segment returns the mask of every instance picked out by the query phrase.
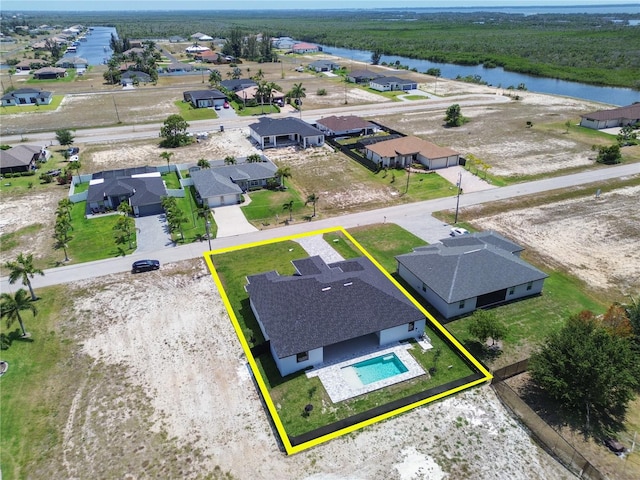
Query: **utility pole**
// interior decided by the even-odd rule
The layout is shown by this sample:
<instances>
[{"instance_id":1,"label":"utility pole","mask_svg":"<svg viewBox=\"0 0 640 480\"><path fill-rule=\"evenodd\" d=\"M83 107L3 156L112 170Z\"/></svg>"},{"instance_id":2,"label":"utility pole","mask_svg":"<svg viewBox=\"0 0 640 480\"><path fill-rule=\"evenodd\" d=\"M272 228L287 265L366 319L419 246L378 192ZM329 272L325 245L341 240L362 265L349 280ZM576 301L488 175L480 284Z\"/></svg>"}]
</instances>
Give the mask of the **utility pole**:
<instances>
[{"instance_id":1,"label":"utility pole","mask_svg":"<svg viewBox=\"0 0 640 480\"><path fill-rule=\"evenodd\" d=\"M459 207L459 203L460 195L462 191L461 184L462 178L462 174L460 171L459 173L457 185L458 190L457 193L456 209L455 214L454 224L457 224L458 219Z\"/></svg>"},{"instance_id":2,"label":"utility pole","mask_svg":"<svg viewBox=\"0 0 640 480\"><path fill-rule=\"evenodd\" d=\"M115 98L112 94L112 98L117 118L117 123L119 124L121 123L117 107L115 99Z\"/></svg>"},{"instance_id":3,"label":"utility pole","mask_svg":"<svg viewBox=\"0 0 640 480\"><path fill-rule=\"evenodd\" d=\"M408 168L407 169L407 179L405 193L406 195L408 192L409 186L409 182L411 170L411 163L410 163Z\"/></svg>"}]
</instances>

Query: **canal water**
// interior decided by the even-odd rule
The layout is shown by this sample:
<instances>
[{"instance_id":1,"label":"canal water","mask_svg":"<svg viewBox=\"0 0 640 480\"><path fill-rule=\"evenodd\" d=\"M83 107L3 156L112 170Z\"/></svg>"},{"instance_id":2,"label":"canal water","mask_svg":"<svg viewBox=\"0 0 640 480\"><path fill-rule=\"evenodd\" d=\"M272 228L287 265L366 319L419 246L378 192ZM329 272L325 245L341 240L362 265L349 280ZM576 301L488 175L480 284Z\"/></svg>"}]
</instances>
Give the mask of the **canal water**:
<instances>
[{"instance_id":1,"label":"canal water","mask_svg":"<svg viewBox=\"0 0 640 480\"><path fill-rule=\"evenodd\" d=\"M431 68L436 68L440 69L442 77L453 79L459 76L464 77L478 75L488 84L498 87L506 88L510 86L517 87L520 83L524 84L529 91L566 96L622 106L640 102L640 91L627 88L604 87L529 75L506 71L502 67L494 68L485 68L481 65L473 66L466 66L438 63L398 56L383 55L379 63L395 64L397 60L403 65L422 73ZM342 48L319 44L324 52L338 57L361 62L370 63L372 52L368 51ZM341 66L351 67L343 62ZM361 67L353 67L357 69Z\"/></svg>"},{"instance_id":2,"label":"canal water","mask_svg":"<svg viewBox=\"0 0 640 480\"><path fill-rule=\"evenodd\" d=\"M110 47L110 43L111 33L117 37L117 33L115 27L108 27L96 26L86 32L86 41L79 41L77 47L77 51L65 53L64 57L69 57L78 56L87 60L90 65L101 65L109 60L113 53Z\"/></svg>"}]
</instances>

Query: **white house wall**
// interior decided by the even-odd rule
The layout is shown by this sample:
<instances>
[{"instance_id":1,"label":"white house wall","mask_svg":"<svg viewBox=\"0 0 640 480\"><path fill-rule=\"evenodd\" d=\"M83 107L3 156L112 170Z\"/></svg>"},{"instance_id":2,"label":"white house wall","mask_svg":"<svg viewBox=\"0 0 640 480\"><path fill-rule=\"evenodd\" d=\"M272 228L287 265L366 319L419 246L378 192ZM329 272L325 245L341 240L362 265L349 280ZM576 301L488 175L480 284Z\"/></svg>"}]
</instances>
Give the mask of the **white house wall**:
<instances>
[{"instance_id":1,"label":"white house wall","mask_svg":"<svg viewBox=\"0 0 640 480\"><path fill-rule=\"evenodd\" d=\"M301 362L297 362L297 355L293 355L282 359L279 359L271 347L271 352L280 373L283 377L297 371L301 370L321 364L323 361L323 348L318 348L308 352L308 360Z\"/></svg>"},{"instance_id":2,"label":"white house wall","mask_svg":"<svg viewBox=\"0 0 640 480\"><path fill-rule=\"evenodd\" d=\"M380 331L379 336L380 345L385 345L407 339L420 337L424 331L426 323L426 320L422 320L414 323L414 330L409 331L408 327L409 327L408 323Z\"/></svg>"}]
</instances>

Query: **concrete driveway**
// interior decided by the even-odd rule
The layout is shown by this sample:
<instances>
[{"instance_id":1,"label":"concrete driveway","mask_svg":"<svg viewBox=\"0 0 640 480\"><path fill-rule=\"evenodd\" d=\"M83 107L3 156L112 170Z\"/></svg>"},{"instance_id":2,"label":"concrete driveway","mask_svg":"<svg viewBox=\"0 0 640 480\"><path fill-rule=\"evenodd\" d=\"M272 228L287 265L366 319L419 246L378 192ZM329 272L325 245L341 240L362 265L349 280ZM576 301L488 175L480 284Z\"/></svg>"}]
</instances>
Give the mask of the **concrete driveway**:
<instances>
[{"instance_id":1,"label":"concrete driveway","mask_svg":"<svg viewBox=\"0 0 640 480\"><path fill-rule=\"evenodd\" d=\"M461 166L455 166L451 167L434 170L436 173L450 182L455 187L458 181L459 175L460 173L462 175L461 182L463 193L468 193L496 188L496 186L490 184L483 179L473 174L466 170Z\"/></svg>"},{"instance_id":2,"label":"concrete driveway","mask_svg":"<svg viewBox=\"0 0 640 480\"><path fill-rule=\"evenodd\" d=\"M150 252L175 246L171 239L165 214L161 214L134 218L137 232L137 246L136 253L146 252Z\"/></svg>"},{"instance_id":3,"label":"concrete driveway","mask_svg":"<svg viewBox=\"0 0 640 480\"><path fill-rule=\"evenodd\" d=\"M218 227L216 238L234 236L259 231L247 221L241 209L241 205L229 205L231 206L216 207L213 211L214 219ZM249 195L244 195L247 200Z\"/></svg>"}]
</instances>

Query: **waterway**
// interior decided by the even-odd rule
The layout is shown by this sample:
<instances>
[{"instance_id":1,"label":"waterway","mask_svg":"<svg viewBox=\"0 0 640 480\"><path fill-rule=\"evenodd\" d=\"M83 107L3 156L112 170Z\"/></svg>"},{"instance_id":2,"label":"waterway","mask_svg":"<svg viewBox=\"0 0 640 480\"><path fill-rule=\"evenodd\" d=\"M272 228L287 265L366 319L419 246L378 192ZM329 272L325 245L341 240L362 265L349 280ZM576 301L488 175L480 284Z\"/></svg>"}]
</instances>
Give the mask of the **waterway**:
<instances>
[{"instance_id":1,"label":"waterway","mask_svg":"<svg viewBox=\"0 0 640 480\"><path fill-rule=\"evenodd\" d=\"M85 35L86 41L79 41L76 52L71 52L65 53L64 57L70 57L77 56L86 59L90 65L100 65L107 62L111 57L113 53L110 47L111 33L117 37L117 30L113 27L94 26L92 30L88 30Z\"/></svg>"},{"instance_id":2,"label":"waterway","mask_svg":"<svg viewBox=\"0 0 640 480\"><path fill-rule=\"evenodd\" d=\"M504 88L513 87L524 84L529 91L565 96L622 106L640 102L640 91L627 88L604 87L543 77L539 77L506 71L502 67L492 68L485 68L481 65L473 66L466 66L438 63L398 56L383 55L379 63L395 64L397 60L403 65L422 73L431 68L437 68L441 70L441 77L455 79L458 75L464 77L478 75L486 82L491 85ZM319 44L324 52L346 59L361 62L370 63L372 52L368 51L342 48ZM351 66L345 65L350 71ZM354 65L354 69L361 68Z\"/></svg>"}]
</instances>

